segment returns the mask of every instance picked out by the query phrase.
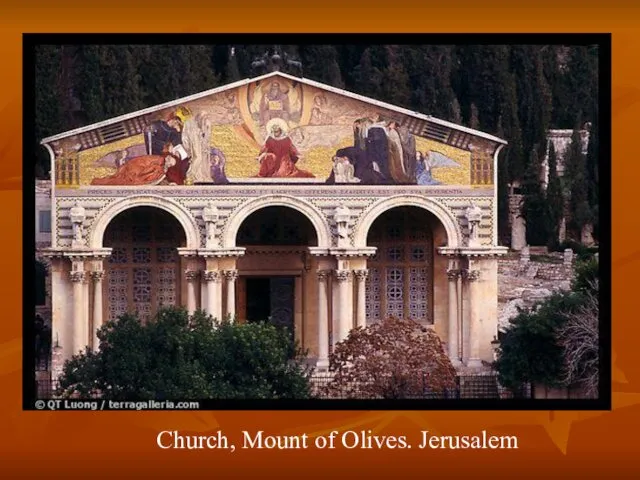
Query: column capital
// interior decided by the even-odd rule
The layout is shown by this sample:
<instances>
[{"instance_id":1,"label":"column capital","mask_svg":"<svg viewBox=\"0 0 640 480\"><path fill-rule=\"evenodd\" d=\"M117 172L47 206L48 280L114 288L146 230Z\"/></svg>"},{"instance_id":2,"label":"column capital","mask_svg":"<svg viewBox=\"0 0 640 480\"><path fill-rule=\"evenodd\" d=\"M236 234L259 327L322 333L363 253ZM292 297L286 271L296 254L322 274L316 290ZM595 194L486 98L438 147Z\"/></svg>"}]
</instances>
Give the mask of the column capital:
<instances>
[{"instance_id":1,"label":"column capital","mask_svg":"<svg viewBox=\"0 0 640 480\"><path fill-rule=\"evenodd\" d=\"M105 273L103 270L98 270L100 271L94 271L90 272L91 279L95 282L99 282L103 280Z\"/></svg>"},{"instance_id":2,"label":"column capital","mask_svg":"<svg viewBox=\"0 0 640 480\"><path fill-rule=\"evenodd\" d=\"M316 272L318 280L322 282L327 280L331 274L331 271L329 270L319 270Z\"/></svg>"},{"instance_id":3,"label":"column capital","mask_svg":"<svg viewBox=\"0 0 640 480\"><path fill-rule=\"evenodd\" d=\"M463 270L463 278L469 282L473 282L478 280L480 277L480 271L478 270Z\"/></svg>"},{"instance_id":4,"label":"column capital","mask_svg":"<svg viewBox=\"0 0 640 480\"><path fill-rule=\"evenodd\" d=\"M86 273L83 271L73 271L71 272L70 273L70 278L72 282L77 283L82 283L86 278Z\"/></svg>"},{"instance_id":5,"label":"column capital","mask_svg":"<svg viewBox=\"0 0 640 480\"><path fill-rule=\"evenodd\" d=\"M447 276L449 280L456 280L461 276L462 272L461 270L457 269L448 269L447 272Z\"/></svg>"},{"instance_id":6,"label":"column capital","mask_svg":"<svg viewBox=\"0 0 640 480\"><path fill-rule=\"evenodd\" d=\"M368 269L358 269L353 271L353 273L359 282L360 281L365 281L367 278L369 273Z\"/></svg>"},{"instance_id":7,"label":"column capital","mask_svg":"<svg viewBox=\"0 0 640 480\"><path fill-rule=\"evenodd\" d=\"M238 277L238 271L234 269L230 270L225 270L223 273L228 282L234 282Z\"/></svg>"},{"instance_id":8,"label":"column capital","mask_svg":"<svg viewBox=\"0 0 640 480\"><path fill-rule=\"evenodd\" d=\"M220 271L214 270L206 270L204 271L203 272L203 279L208 282L213 282L217 283L221 282L222 278L222 275Z\"/></svg>"},{"instance_id":9,"label":"column capital","mask_svg":"<svg viewBox=\"0 0 640 480\"><path fill-rule=\"evenodd\" d=\"M336 270L334 273L335 277L338 282L341 282L346 281L350 279L352 275L351 271L347 270Z\"/></svg>"},{"instance_id":10,"label":"column capital","mask_svg":"<svg viewBox=\"0 0 640 480\"><path fill-rule=\"evenodd\" d=\"M192 281L196 280L199 276L200 272L195 270L185 270L185 277L188 281Z\"/></svg>"}]
</instances>

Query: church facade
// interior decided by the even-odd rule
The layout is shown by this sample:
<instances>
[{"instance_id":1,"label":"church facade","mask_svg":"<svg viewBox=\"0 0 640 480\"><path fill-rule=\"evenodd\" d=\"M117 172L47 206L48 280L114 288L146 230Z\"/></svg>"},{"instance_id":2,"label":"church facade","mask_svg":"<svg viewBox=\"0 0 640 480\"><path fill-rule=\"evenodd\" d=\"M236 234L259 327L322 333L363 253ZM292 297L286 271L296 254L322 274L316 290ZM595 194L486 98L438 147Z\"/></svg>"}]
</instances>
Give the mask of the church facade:
<instances>
[{"instance_id":1,"label":"church facade","mask_svg":"<svg viewBox=\"0 0 640 480\"><path fill-rule=\"evenodd\" d=\"M454 365L475 370L493 359L492 341L498 332L498 257L507 251L497 243L497 157L506 142L491 135L281 72L273 72L41 140L51 155L51 246L40 251L49 261L52 335L65 360L86 347L100 348L96 333L100 326L126 312L137 312L142 319L149 318L162 305L180 305L238 322L267 321L288 327L320 371L327 368L330 349L355 329L390 316L413 319L438 332Z\"/></svg>"}]
</instances>

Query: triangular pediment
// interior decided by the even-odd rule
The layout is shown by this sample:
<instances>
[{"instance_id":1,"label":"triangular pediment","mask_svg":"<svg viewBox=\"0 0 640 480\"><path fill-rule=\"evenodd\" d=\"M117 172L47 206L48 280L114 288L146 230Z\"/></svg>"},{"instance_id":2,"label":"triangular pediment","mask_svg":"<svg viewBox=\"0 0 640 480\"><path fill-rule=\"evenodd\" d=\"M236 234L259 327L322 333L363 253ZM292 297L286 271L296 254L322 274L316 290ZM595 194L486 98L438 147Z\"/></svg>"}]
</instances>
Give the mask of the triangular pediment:
<instances>
[{"instance_id":1,"label":"triangular pediment","mask_svg":"<svg viewBox=\"0 0 640 480\"><path fill-rule=\"evenodd\" d=\"M50 147L56 158L75 158L65 171L75 170L75 184L103 185L153 184L163 166L154 165L156 172L134 180L118 170L133 157L141 164L141 157L175 156L173 170L182 170L171 183L216 183L241 180L253 182L276 178L297 182L331 182L334 174L348 182L359 183L411 184L417 181L416 158L430 158L431 166L453 169L448 184L464 184L470 168L469 152L479 144L490 154L506 142L491 135L317 82L279 72L273 72L262 76L250 78L44 139L42 143ZM266 145L276 125L280 127L278 135L289 138L292 145L284 164L279 151L276 159L264 161ZM361 154L368 141L370 145L366 160ZM360 171L364 161L372 164L367 172ZM148 159L149 164L161 161Z\"/></svg>"}]
</instances>

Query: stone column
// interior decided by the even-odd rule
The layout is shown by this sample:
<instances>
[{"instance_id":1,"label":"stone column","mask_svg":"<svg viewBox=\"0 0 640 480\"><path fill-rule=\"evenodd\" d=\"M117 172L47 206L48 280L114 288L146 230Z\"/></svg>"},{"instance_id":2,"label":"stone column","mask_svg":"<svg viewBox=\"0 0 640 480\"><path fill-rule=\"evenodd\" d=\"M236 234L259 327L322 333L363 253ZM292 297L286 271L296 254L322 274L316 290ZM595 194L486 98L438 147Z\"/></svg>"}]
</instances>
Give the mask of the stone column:
<instances>
[{"instance_id":1,"label":"stone column","mask_svg":"<svg viewBox=\"0 0 640 480\"><path fill-rule=\"evenodd\" d=\"M448 350L450 360L454 366L458 366L462 363L460 361L459 340L458 307L458 293L457 282L460 274L459 270L455 269L455 265L450 264L450 268L447 270L448 282Z\"/></svg>"},{"instance_id":2,"label":"stone column","mask_svg":"<svg viewBox=\"0 0 640 480\"><path fill-rule=\"evenodd\" d=\"M348 270L335 270L335 277L338 283L338 301L339 311L336 313L338 322L337 335L334 335L334 344L339 343L347 337L351 329L353 322L353 313L349 307L350 303L349 300L349 292L351 272Z\"/></svg>"},{"instance_id":3,"label":"stone column","mask_svg":"<svg viewBox=\"0 0 640 480\"><path fill-rule=\"evenodd\" d=\"M317 369L324 370L328 369L329 363L329 347L328 308L327 281L329 277L330 271L326 270L321 270L317 272L318 282L318 352Z\"/></svg>"},{"instance_id":4,"label":"stone column","mask_svg":"<svg viewBox=\"0 0 640 480\"><path fill-rule=\"evenodd\" d=\"M481 330L475 308L474 307L474 302L481 301L477 292L477 287L480 274L480 270L468 270L467 274L468 290L469 312L468 318L469 322L468 332L469 338L466 344L470 346L467 359L467 366L474 368L481 367L482 363L480 357L480 338Z\"/></svg>"},{"instance_id":5,"label":"stone column","mask_svg":"<svg viewBox=\"0 0 640 480\"><path fill-rule=\"evenodd\" d=\"M366 281L368 274L368 270L364 269L360 269L354 271L357 283L357 300L356 311L357 315L356 320L356 326L364 328L366 327Z\"/></svg>"},{"instance_id":6,"label":"stone column","mask_svg":"<svg viewBox=\"0 0 640 480\"><path fill-rule=\"evenodd\" d=\"M210 315L218 322L222 321L222 310L221 306L222 302L221 281L222 280L220 272L216 270L206 270L203 277L206 283L207 303L205 310Z\"/></svg>"},{"instance_id":7,"label":"stone column","mask_svg":"<svg viewBox=\"0 0 640 480\"><path fill-rule=\"evenodd\" d=\"M83 270L78 269L70 272L70 277L73 284L73 311L72 344L72 356L84 350L88 343L87 326L86 327L87 320L83 314L85 306L83 293L86 274Z\"/></svg>"},{"instance_id":8,"label":"stone column","mask_svg":"<svg viewBox=\"0 0 640 480\"><path fill-rule=\"evenodd\" d=\"M197 308L197 302L196 293L197 281L199 272L194 270L185 270L185 277L187 281L187 309L189 314L193 314Z\"/></svg>"},{"instance_id":9,"label":"stone column","mask_svg":"<svg viewBox=\"0 0 640 480\"><path fill-rule=\"evenodd\" d=\"M102 282L104 275L104 270L90 272L93 283L93 313L92 317L93 323L93 346L94 351L97 351L99 347L99 341L97 334L103 323L103 291Z\"/></svg>"},{"instance_id":10,"label":"stone column","mask_svg":"<svg viewBox=\"0 0 640 480\"><path fill-rule=\"evenodd\" d=\"M232 322L236 314L235 299L235 282L238 277L238 273L237 270L225 270L224 273L226 279L227 299L227 305L226 316L229 316Z\"/></svg>"}]
</instances>

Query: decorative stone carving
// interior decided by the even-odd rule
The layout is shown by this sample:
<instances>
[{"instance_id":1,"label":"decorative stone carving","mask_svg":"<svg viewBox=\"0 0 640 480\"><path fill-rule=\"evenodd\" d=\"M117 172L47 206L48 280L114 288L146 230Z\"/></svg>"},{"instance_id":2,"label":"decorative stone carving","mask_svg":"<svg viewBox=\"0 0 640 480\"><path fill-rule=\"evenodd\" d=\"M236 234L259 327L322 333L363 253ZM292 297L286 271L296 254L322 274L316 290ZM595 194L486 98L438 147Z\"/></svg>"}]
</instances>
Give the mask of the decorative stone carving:
<instances>
[{"instance_id":1,"label":"decorative stone carving","mask_svg":"<svg viewBox=\"0 0 640 480\"><path fill-rule=\"evenodd\" d=\"M97 283L103 280L105 272L101 270L102 271L92 271L90 274L93 281Z\"/></svg>"},{"instance_id":2,"label":"decorative stone carving","mask_svg":"<svg viewBox=\"0 0 640 480\"><path fill-rule=\"evenodd\" d=\"M351 212L348 207L344 206L342 203L334 212L334 219L336 224L337 234L337 246L340 248L349 246L349 225L351 218Z\"/></svg>"},{"instance_id":3,"label":"decorative stone carving","mask_svg":"<svg viewBox=\"0 0 640 480\"><path fill-rule=\"evenodd\" d=\"M479 241L479 227L482 217L482 209L475 204L472 203L467 209L465 214L468 224L469 231L468 242L468 246L478 246L480 242Z\"/></svg>"},{"instance_id":4,"label":"decorative stone carving","mask_svg":"<svg viewBox=\"0 0 640 480\"><path fill-rule=\"evenodd\" d=\"M70 209L70 216L73 230L73 234L72 247L82 247L86 245L86 242L84 238L84 231L83 224L86 218L86 213L84 208L76 202L75 206Z\"/></svg>"},{"instance_id":5,"label":"decorative stone carving","mask_svg":"<svg viewBox=\"0 0 640 480\"><path fill-rule=\"evenodd\" d=\"M464 278L469 282L473 282L479 280L480 276L480 271L478 270L465 270L464 273Z\"/></svg>"},{"instance_id":6,"label":"decorative stone carving","mask_svg":"<svg viewBox=\"0 0 640 480\"><path fill-rule=\"evenodd\" d=\"M326 281L329 277L331 273L331 271L327 270L319 270L316 272L318 280L322 282Z\"/></svg>"},{"instance_id":7,"label":"decorative stone carving","mask_svg":"<svg viewBox=\"0 0 640 480\"><path fill-rule=\"evenodd\" d=\"M354 274L358 281L361 282L366 280L368 276L368 272L369 273L367 269L361 269L357 270L354 270Z\"/></svg>"},{"instance_id":8,"label":"decorative stone carving","mask_svg":"<svg viewBox=\"0 0 640 480\"><path fill-rule=\"evenodd\" d=\"M456 280L460 277L461 273L462 272L458 269L448 269L447 272L447 276L449 280Z\"/></svg>"},{"instance_id":9,"label":"decorative stone carving","mask_svg":"<svg viewBox=\"0 0 640 480\"><path fill-rule=\"evenodd\" d=\"M185 277L189 282L197 280L199 276L199 272L194 270L186 270L185 273Z\"/></svg>"},{"instance_id":10,"label":"decorative stone carving","mask_svg":"<svg viewBox=\"0 0 640 480\"><path fill-rule=\"evenodd\" d=\"M348 270L336 270L335 273L335 277L338 282L343 282L349 280L351 277L351 272Z\"/></svg>"},{"instance_id":11,"label":"decorative stone carving","mask_svg":"<svg viewBox=\"0 0 640 480\"><path fill-rule=\"evenodd\" d=\"M207 282L209 282L220 283L222 279L222 273L216 270L207 270L203 272L203 279Z\"/></svg>"},{"instance_id":12,"label":"decorative stone carving","mask_svg":"<svg viewBox=\"0 0 640 480\"><path fill-rule=\"evenodd\" d=\"M238 275L238 271L236 270L225 270L224 273L224 275L228 282L235 282L236 279L237 281Z\"/></svg>"},{"instance_id":13,"label":"decorative stone carving","mask_svg":"<svg viewBox=\"0 0 640 480\"><path fill-rule=\"evenodd\" d=\"M220 246L219 234L220 235L221 220L218 208L215 205L209 204L203 209L202 217L205 223L206 241L206 248L215 248Z\"/></svg>"},{"instance_id":14,"label":"decorative stone carving","mask_svg":"<svg viewBox=\"0 0 640 480\"><path fill-rule=\"evenodd\" d=\"M70 277L71 281L75 283L79 283L84 281L86 277L86 273L83 271L74 271L70 272Z\"/></svg>"}]
</instances>

